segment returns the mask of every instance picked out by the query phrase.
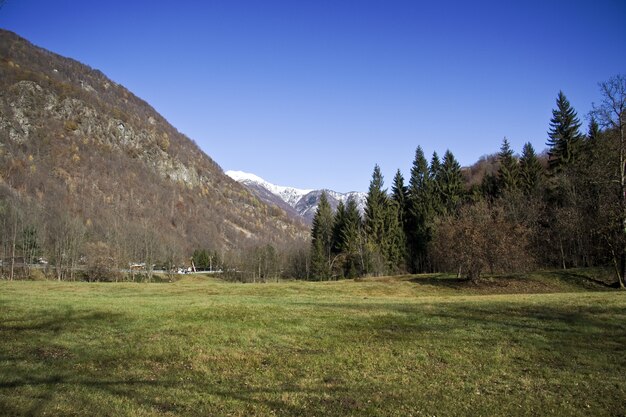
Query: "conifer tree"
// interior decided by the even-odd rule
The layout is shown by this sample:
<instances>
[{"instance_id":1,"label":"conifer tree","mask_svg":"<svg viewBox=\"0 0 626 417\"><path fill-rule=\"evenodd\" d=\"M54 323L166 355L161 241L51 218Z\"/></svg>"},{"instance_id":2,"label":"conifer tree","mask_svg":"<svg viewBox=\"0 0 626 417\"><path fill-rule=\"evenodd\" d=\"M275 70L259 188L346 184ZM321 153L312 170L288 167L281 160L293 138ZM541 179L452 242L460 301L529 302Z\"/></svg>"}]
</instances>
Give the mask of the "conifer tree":
<instances>
[{"instance_id":1,"label":"conifer tree","mask_svg":"<svg viewBox=\"0 0 626 417\"><path fill-rule=\"evenodd\" d=\"M460 165L456 160L451 151L447 150L444 156L439 175L436 182L440 196L442 208L446 214L453 214L459 208L464 194L463 185L463 179Z\"/></svg>"},{"instance_id":2,"label":"conifer tree","mask_svg":"<svg viewBox=\"0 0 626 417\"><path fill-rule=\"evenodd\" d=\"M383 188L384 183L382 174L378 165L376 165L371 180L366 201L364 228L369 255L371 262L372 272L379 274L390 271L390 264L395 260L396 243L397 239L396 226L399 227L399 223L397 220L398 215L395 203L391 204L386 192Z\"/></svg>"},{"instance_id":3,"label":"conifer tree","mask_svg":"<svg viewBox=\"0 0 626 417\"><path fill-rule=\"evenodd\" d=\"M385 233L383 241L381 243L387 273L396 273L404 270L405 248L406 247L404 233L399 218L400 207L396 201L392 199L388 199L386 204L385 211L384 225Z\"/></svg>"},{"instance_id":4,"label":"conifer tree","mask_svg":"<svg viewBox=\"0 0 626 417\"><path fill-rule=\"evenodd\" d=\"M394 177L394 181L392 187L392 194L391 198L397 203L399 208L398 212L400 224L404 226L406 220L406 216L408 200L408 188L404 184L404 178L400 170L398 169Z\"/></svg>"},{"instance_id":5,"label":"conifer tree","mask_svg":"<svg viewBox=\"0 0 626 417\"><path fill-rule=\"evenodd\" d=\"M344 202L340 201L334 216L333 224L332 245L332 253L337 254L341 253L343 248L345 244L343 240L343 234L345 229L346 223L346 214Z\"/></svg>"},{"instance_id":6,"label":"conifer tree","mask_svg":"<svg viewBox=\"0 0 626 417\"><path fill-rule=\"evenodd\" d=\"M548 133L549 138L547 144L550 148L548 153L549 157L549 168L552 173L560 172L564 167L573 162L576 157L581 140L581 136L579 131L581 124L576 113L562 91L560 91L556 100L557 108L552 110L553 115L550 121L550 129Z\"/></svg>"},{"instance_id":7,"label":"conifer tree","mask_svg":"<svg viewBox=\"0 0 626 417\"><path fill-rule=\"evenodd\" d=\"M498 173L498 184L500 193L508 193L516 191L518 188L519 183L518 174L518 162L514 155L506 136L503 140L500 151L498 155L499 164Z\"/></svg>"},{"instance_id":8,"label":"conifer tree","mask_svg":"<svg viewBox=\"0 0 626 417\"><path fill-rule=\"evenodd\" d=\"M590 118L587 135L587 139L588 141L592 141L597 140L600 134L600 128L598 123L594 115L592 114Z\"/></svg>"},{"instance_id":9,"label":"conifer tree","mask_svg":"<svg viewBox=\"0 0 626 417\"><path fill-rule=\"evenodd\" d=\"M407 237L406 235L410 216L410 207L408 195L408 187L404 185L404 178L399 169L398 169L394 178L394 182L392 186L392 199L397 205L398 221L401 228L402 238L405 247L402 250L402 256L405 260L408 256L408 253L406 245Z\"/></svg>"},{"instance_id":10,"label":"conifer tree","mask_svg":"<svg viewBox=\"0 0 626 417\"><path fill-rule=\"evenodd\" d=\"M415 156L411 170L411 175L408 190L409 207L405 232L407 244L407 251L408 255L407 264L409 271L415 273L420 272L424 272L426 268L427 250L428 243L430 240L430 225L433 215L433 198L432 187L433 181L430 174L427 160L421 147L419 145L416 150ZM434 158L438 159L435 153Z\"/></svg>"},{"instance_id":11,"label":"conifer tree","mask_svg":"<svg viewBox=\"0 0 626 417\"><path fill-rule=\"evenodd\" d=\"M325 278L329 278L331 273L330 269L333 231L333 223L334 223L332 211L325 192L322 192L317 210L313 220L312 232L311 267L311 274L314 279L321 280Z\"/></svg>"},{"instance_id":12,"label":"conifer tree","mask_svg":"<svg viewBox=\"0 0 626 417\"><path fill-rule=\"evenodd\" d=\"M523 194L527 196L535 194L539 188L544 169L536 156L535 151L531 143L527 142L523 147L522 154L520 159L519 168L520 175L519 176L520 188Z\"/></svg>"},{"instance_id":13,"label":"conifer tree","mask_svg":"<svg viewBox=\"0 0 626 417\"><path fill-rule=\"evenodd\" d=\"M442 214L444 210L442 201L441 188L440 190L441 172L442 168L440 159L436 151L432 155L429 170L429 177L430 191L429 195L431 199L431 204L434 215Z\"/></svg>"},{"instance_id":14,"label":"conifer tree","mask_svg":"<svg viewBox=\"0 0 626 417\"><path fill-rule=\"evenodd\" d=\"M344 276L348 278L353 278L362 275L365 271L364 249L362 239L362 222L356 201L351 196L347 202L345 210L344 226L341 238L342 243L341 252L345 255L344 270Z\"/></svg>"},{"instance_id":15,"label":"conifer tree","mask_svg":"<svg viewBox=\"0 0 626 417\"><path fill-rule=\"evenodd\" d=\"M387 198L386 190L383 190L384 181L379 166L375 165L366 200L364 227L368 242L371 242L379 246L383 239L385 233L384 228L385 207L387 202Z\"/></svg>"}]
</instances>

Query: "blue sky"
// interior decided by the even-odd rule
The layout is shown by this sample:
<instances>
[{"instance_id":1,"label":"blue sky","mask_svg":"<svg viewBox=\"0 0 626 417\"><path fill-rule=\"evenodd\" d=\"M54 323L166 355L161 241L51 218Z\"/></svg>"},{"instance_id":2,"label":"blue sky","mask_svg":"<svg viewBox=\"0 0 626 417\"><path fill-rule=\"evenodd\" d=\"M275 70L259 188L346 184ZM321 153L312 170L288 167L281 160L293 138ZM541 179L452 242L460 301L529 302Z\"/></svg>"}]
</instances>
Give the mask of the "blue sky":
<instances>
[{"instance_id":1,"label":"blue sky","mask_svg":"<svg viewBox=\"0 0 626 417\"><path fill-rule=\"evenodd\" d=\"M545 148L546 133L558 90L563 90L583 121L593 101L599 101L597 83L619 73L626 73L626 2L622 0L571 1L403 1L399 0L187 1L50 1L6 0L0 12L0 27L14 31L35 44L80 61L100 70L151 104L179 130L191 138L225 169L249 171L277 184L308 188L328 187L339 191L366 190L375 163L381 165L388 187L397 168L408 178L416 146L420 144L428 155L450 149L464 166L473 163L482 155L496 152L506 135L516 152L529 140L539 152Z\"/></svg>"}]
</instances>

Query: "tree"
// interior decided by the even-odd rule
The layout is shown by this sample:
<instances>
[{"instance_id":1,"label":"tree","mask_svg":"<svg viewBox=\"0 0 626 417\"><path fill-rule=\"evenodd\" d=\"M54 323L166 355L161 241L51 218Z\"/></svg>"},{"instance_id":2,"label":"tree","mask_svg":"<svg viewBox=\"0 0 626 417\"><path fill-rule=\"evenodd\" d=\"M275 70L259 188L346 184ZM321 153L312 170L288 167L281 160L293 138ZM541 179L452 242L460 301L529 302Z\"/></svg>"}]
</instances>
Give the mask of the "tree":
<instances>
[{"instance_id":1,"label":"tree","mask_svg":"<svg viewBox=\"0 0 626 417\"><path fill-rule=\"evenodd\" d=\"M344 202L340 201L337 208L335 212L333 223L332 244L332 253L335 254L341 253L345 245L344 238L344 233L346 225L346 212Z\"/></svg>"},{"instance_id":2,"label":"tree","mask_svg":"<svg viewBox=\"0 0 626 417\"><path fill-rule=\"evenodd\" d=\"M438 191L439 191L442 208L444 213L451 214L455 213L462 201L463 195L463 179L460 165L456 160L451 151L447 150L444 156L439 175L436 181Z\"/></svg>"},{"instance_id":3,"label":"tree","mask_svg":"<svg viewBox=\"0 0 626 417\"><path fill-rule=\"evenodd\" d=\"M482 201L475 204L462 207L459 211L458 216L449 216L439 219L432 244L433 257L438 266L444 270L464 274L471 280L478 279L486 269L491 273L527 270L533 264L533 260L528 249L529 243L529 230L524 226L506 218L504 211L501 207Z\"/></svg>"},{"instance_id":4,"label":"tree","mask_svg":"<svg viewBox=\"0 0 626 417\"><path fill-rule=\"evenodd\" d=\"M379 166L376 164L374 169L368 190L366 201L364 224L365 232L367 238L369 242L377 246L377 249L380 249L380 244L384 237L384 213L387 200L386 190L383 190L384 181Z\"/></svg>"},{"instance_id":5,"label":"tree","mask_svg":"<svg viewBox=\"0 0 626 417\"><path fill-rule=\"evenodd\" d=\"M383 242L385 238L385 211L388 197L385 190L383 190L384 181L379 166L375 165L367 194L364 221L364 231L369 262L368 269L373 268L376 274L382 274L384 267Z\"/></svg>"},{"instance_id":6,"label":"tree","mask_svg":"<svg viewBox=\"0 0 626 417\"><path fill-rule=\"evenodd\" d=\"M436 151L432 155L430 163L429 172L429 180L431 187L430 193L431 203L433 210L434 214L442 214L444 210L441 199L440 181L442 173L441 172L441 162L439 157Z\"/></svg>"},{"instance_id":7,"label":"tree","mask_svg":"<svg viewBox=\"0 0 626 417\"><path fill-rule=\"evenodd\" d=\"M519 163L519 183L522 193L527 196L535 194L539 188L543 173L543 169L537 157L534 149L531 143L527 142L523 147L521 157Z\"/></svg>"},{"instance_id":8,"label":"tree","mask_svg":"<svg viewBox=\"0 0 626 417\"><path fill-rule=\"evenodd\" d=\"M209 253L204 249L201 250L197 249L193 252L192 258L194 265L197 270L209 270L211 265L211 261Z\"/></svg>"},{"instance_id":9,"label":"tree","mask_svg":"<svg viewBox=\"0 0 626 417\"><path fill-rule=\"evenodd\" d=\"M404 263L406 242L402 226L400 222L400 217L399 213L401 209L398 203L392 199L388 199L386 203L385 210L384 227L385 233L382 245L383 254L386 266L385 267L387 273L396 273L405 269Z\"/></svg>"},{"instance_id":10,"label":"tree","mask_svg":"<svg viewBox=\"0 0 626 417\"><path fill-rule=\"evenodd\" d=\"M498 173L498 182L500 193L508 193L515 192L518 188L519 182L519 178L518 162L514 155L506 136L503 140L500 151L498 155L499 164Z\"/></svg>"},{"instance_id":11,"label":"tree","mask_svg":"<svg viewBox=\"0 0 626 417\"><path fill-rule=\"evenodd\" d=\"M392 201L396 203L397 207L398 222L401 228L402 240L404 242L404 246L402 249L402 258L408 261L408 248L406 244L409 220L411 215L410 210L409 196L408 187L404 185L404 178L399 169L398 169L396 173L392 187L392 195L391 197Z\"/></svg>"},{"instance_id":12,"label":"tree","mask_svg":"<svg viewBox=\"0 0 626 417\"><path fill-rule=\"evenodd\" d=\"M366 269L365 262L365 249L363 240L362 221L355 198L350 197L347 202L345 213L345 218L344 229L342 233L342 252L345 256L344 265L344 276L348 278L352 278L363 275Z\"/></svg>"},{"instance_id":13,"label":"tree","mask_svg":"<svg viewBox=\"0 0 626 417\"><path fill-rule=\"evenodd\" d=\"M597 119L598 123L607 129L607 133L615 137L615 141L618 145L618 160L614 161L617 165L615 171L617 175L616 181L619 185L620 189L619 209L620 217L619 222L621 229L621 236L622 238L620 254L620 268L616 272L621 289L625 288L624 280L626 275L626 75L617 75L612 77L607 81L599 84L602 97L602 102L598 105L593 105L592 115Z\"/></svg>"},{"instance_id":14,"label":"tree","mask_svg":"<svg viewBox=\"0 0 626 417\"><path fill-rule=\"evenodd\" d=\"M581 136L579 131L581 124L576 113L562 91L560 91L556 100L557 108L552 110L553 115L550 121L550 128L548 133L549 138L546 144L549 146L549 165L550 171L554 173L559 172L566 166L575 160L581 140Z\"/></svg>"},{"instance_id":15,"label":"tree","mask_svg":"<svg viewBox=\"0 0 626 417\"><path fill-rule=\"evenodd\" d=\"M416 150L415 156L411 170L411 175L408 190L408 208L407 219L405 229L408 256L407 265L410 271L414 273L426 271L427 250L430 237L430 228L433 216L433 187L434 181L430 174L427 160L421 147L419 145ZM435 153L434 158L438 160Z\"/></svg>"},{"instance_id":16,"label":"tree","mask_svg":"<svg viewBox=\"0 0 626 417\"><path fill-rule=\"evenodd\" d=\"M600 128L598 123L595 117L592 112L590 118L588 128L587 137L587 141L592 141L597 140L600 134Z\"/></svg>"},{"instance_id":17,"label":"tree","mask_svg":"<svg viewBox=\"0 0 626 417\"><path fill-rule=\"evenodd\" d=\"M334 221L332 211L325 192L322 192L317 210L313 220L311 249L311 277L318 280L330 277L331 255L332 246L333 226Z\"/></svg>"},{"instance_id":18,"label":"tree","mask_svg":"<svg viewBox=\"0 0 626 417\"><path fill-rule=\"evenodd\" d=\"M393 273L402 268L405 242L399 212L400 208L396 201L388 197L387 192L383 188L384 183L380 168L377 164L373 172L366 200L364 226L370 270L379 275L385 273Z\"/></svg>"},{"instance_id":19,"label":"tree","mask_svg":"<svg viewBox=\"0 0 626 417\"><path fill-rule=\"evenodd\" d=\"M397 204L399 208L398 212L400 224L404 227L405 223L407 219L408 195L408 188L404 184L404 178L400 170L398 169L394 178L392 189L392 193L391 197Z\"/></svg>"}]
</instances>

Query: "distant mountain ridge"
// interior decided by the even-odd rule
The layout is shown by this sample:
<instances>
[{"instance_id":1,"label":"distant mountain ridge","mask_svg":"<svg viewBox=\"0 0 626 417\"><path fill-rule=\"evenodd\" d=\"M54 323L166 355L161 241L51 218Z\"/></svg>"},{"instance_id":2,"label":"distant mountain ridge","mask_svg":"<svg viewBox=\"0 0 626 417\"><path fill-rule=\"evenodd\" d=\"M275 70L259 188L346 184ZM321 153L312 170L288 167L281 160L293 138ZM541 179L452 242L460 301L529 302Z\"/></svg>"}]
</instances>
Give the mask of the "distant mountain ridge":
<instances>
[{"instance_id":1,"label":"distant mountain ridge","mask_svg":"<svg viewBox=\"0 0 626 417\"><path fill-rule=\"evenodd\" d=\"M361 214L365 213L364 212L366 197L366 193L354 191L346 193L342 193L326 189L301 189L293 187L283 186L273 184L254 174L238 171L225 171L228 176L246 187L264 202L278 206L293 216L304 220L307 224L311 223L316 212L322 192L326 192L331 207L335 210L340 202L347 203L348 199L352 198L354 199Z\"/></svg>"}]
</instances>

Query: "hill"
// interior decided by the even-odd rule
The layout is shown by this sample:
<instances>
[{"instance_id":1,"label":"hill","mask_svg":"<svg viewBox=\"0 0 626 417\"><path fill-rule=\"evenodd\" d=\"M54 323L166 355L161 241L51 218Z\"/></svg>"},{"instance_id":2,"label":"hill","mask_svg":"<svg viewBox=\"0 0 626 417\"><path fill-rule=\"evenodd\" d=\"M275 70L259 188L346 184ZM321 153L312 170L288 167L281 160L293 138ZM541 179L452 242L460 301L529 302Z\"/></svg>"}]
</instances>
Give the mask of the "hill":
<instances>
[{"instance_id":1,"label":"hill","mask_svg":"<svg viewBox=\"0 0 626 417\"><path fill-rule=\"evenodd\" d=\"M161 258L171 255L188 256L194 248L206 248L220 251L267 243L281 244L306 237L307 229L278 208L264 203L242 186L225 175L220 167L191 140L179 132L148 104L100 72L74 60L65 58L35 46L11 32L0 30L0 192L5 212L19 218L19 228L33 228L40 247L49 249L47 256L52 257L61 234L66 232L81 237L84 247L97 247L99 252L122 259ZM219 138L215 138L212 146L219 147Z\"/></svg>"}]
</instances>

